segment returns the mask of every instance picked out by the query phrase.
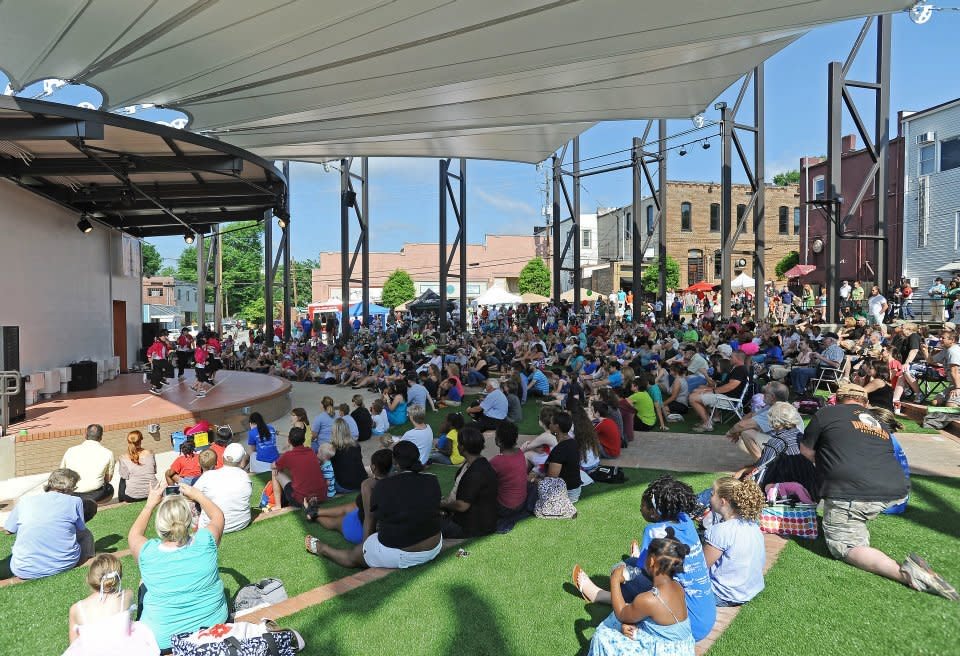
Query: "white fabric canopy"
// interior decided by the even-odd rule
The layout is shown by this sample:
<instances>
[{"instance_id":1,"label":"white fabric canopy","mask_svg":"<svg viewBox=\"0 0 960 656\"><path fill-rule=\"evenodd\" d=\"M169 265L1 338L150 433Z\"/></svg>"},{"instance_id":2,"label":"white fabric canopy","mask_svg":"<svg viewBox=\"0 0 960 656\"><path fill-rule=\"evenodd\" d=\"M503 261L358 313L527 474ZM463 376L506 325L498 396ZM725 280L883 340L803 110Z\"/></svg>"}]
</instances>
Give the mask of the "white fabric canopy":
<instances>
[{"instance_id":1,"label":"white fabric canopy","mask_svg":"<svg viewBox=\"0 0 960 656\"><path fill-rule=\"evenodd\" d=\"M755 288L756 280L745 273L741 273L731 281L731 290L736 292L743 291L753 291Z\"/></svg>"},{"instance_id":2,"label":"white fabric canopy","mask_svg":"<svg viewBox=\"0 0 960 656\"><path fill-rule=\"evenodd\" d=\"M473 301L476 306L493 305L514 305L522 303L521 297L511 293L500 287L491 287Z\"/></svg>"},{"instance_id":3,"label":"white fabric canopy","mask_svg":"<svg viewBox=\"0 0 960 656\"><path fill-rule=\"evenodd\" d=\"M191 115L190 129L206 131L265 156L316 160L355 155L451 156L536 162L598 120L689 117L701 111L736 79L817 25L864 15L903 10L910 0L730 0L708 3L697 0L426 0L334 2L330 0L7 0L0 4L0 62L15 89L42 78L60 78L97 86L111 109L146 102L181 109Z\"/></svg>"}]
</instances>

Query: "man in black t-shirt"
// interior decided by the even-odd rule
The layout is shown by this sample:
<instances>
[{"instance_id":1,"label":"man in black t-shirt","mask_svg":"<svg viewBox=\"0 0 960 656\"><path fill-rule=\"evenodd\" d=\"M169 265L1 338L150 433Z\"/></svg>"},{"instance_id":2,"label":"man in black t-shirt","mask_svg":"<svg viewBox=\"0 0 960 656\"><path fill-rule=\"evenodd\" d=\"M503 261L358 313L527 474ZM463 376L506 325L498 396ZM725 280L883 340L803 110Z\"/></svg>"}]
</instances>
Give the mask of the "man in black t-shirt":
<instances>
[{"instance_id":1,"label":"man in black t-shirt","mask_svg":"<svg viewBox=\"0 0 960 656\"><path fill-rule=\"evenodd\" d=\"M824 501L823 522L824 536L831 555L861 569L902 583L914 589L939 595L952 600L960 600L956 590L938 575L918 556L912 554L900 565L886 554L870 546L867 522L892 506L905 502L909 487L909 483L895 455L889 433L866 407L867 393L858 385L840 385L836 395L837 405L826 407L817 412L806 429L800 448L802 454L816 464L819 497Z\"/></svg>"},{"instance_id":2,"label":"man in black t-shirt","mask_svg":"<svg viewBox=\"0 0 960 656\"><path fill-rule=\"evenodd\" d=\"M899 344L899 351L894 351L894 355L903 365L902 374L899 378L893 392L893 403L895 412L900 415L900 400L906 389L909 389L911 395L918 395L915 400L920 404L925 400L919 393L918 384L910 369L911 365L921 362L920 351L922 340L918 332L916 324L908 322L901 325L902 338Z\"/></svg>"},{"instance_id":3,"label":"man in black t-shirt","mask_svg":"<svg viewBox=\"0 0 960 656\"><path fill-rule=\"evenodd\" d=\"M745 354L738 350L732 352L730 358L733 368L725 381L719 384L710 384L700 387L689 396L690 406L700 418L700 424L694 426L692 430L696 432L710 432L714 429L707 412L707 408L716 406L718 402L722 403L722 407L729 409L729 403L740 401L749 379L749 371L745 365Z\"/></svg>"}]
</instances>

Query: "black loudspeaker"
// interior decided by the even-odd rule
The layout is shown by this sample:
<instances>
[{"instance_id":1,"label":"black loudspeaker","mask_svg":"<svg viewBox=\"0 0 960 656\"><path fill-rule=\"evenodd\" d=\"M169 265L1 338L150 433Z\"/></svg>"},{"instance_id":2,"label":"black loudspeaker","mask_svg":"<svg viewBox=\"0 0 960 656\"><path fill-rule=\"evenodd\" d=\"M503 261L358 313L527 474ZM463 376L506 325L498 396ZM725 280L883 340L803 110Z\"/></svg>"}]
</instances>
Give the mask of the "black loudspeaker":
<instances>
[{"instance_id":1,"label":"black loudspeaker","mask_svg":"<svg viewBox=\"0 0 960 656\"><path fill-rule=\"evenodd\" d=\"M71 364L71 380L68 385L68 390L71 392L92 390L96 388L97 384L97 362L86 361Z\"/></svg>"},{"instance_id":2,"label":"black loudspeaker","mask_svg":"<svg viewBox=\"0 0 960 656\"><path fill-rule=\"evenodd\" d=\"M0 371L20 371L19 348L19 326L2 326L0 330ZM10 416L7 420L9 424L25 421L26 414L25 391L23 382L21 379L20 392L7 398L8 409Z\"/></svg>"}]
</instances>

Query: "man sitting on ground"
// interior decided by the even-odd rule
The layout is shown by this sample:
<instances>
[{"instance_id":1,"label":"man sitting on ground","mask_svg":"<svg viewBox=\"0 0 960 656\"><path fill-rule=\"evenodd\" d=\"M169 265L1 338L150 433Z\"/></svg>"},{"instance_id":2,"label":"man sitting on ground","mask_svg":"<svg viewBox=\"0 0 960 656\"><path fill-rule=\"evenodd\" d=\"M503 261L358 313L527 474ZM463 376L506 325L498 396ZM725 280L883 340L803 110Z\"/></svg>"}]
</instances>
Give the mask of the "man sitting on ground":
<instances>
[{"instance_id":1,"label":"man sitting on ground","mask_svg":"<svg viewBox=\"0 0 960 656\"><path fill-rule=\"evenodd\" d=\"M825 407L818 411L807 427L800 448L801 453L815 463L820 484L819 495L824 502L823 523L824 536L831 555L865 571L883 576L917 590L932 593L955 601L960 600L960 595L919 556L911 553L901 565L883 552L871 547L867 523L888 508L905 502L909 488L909 483L895 455L889 435L874 415L866 410L867 394L861 386L846 384L840 386L836 395L837 405Z\"/></svg>"},{"instance_id":2,"label":"man sitting on ground","mask_svg":"<svg viewBox=\"0 0 960 656\"><path fill-rule=\"evenodd\" d=\"M81 444L71 447L65 452L60 464L60 469L71 469L79 475L75 491L79 496L96 502L112 498L114 489L110 482L113 476L116 464L113 453L101 444L103 433L103 426L96 424L92 424L87 427L85 439Z\"/></svg>"},{"instance_id":3,"label":"man sitting on ground","mask_svg":"<svg viewBox=\"0 0 960 656\"><path fill-rule=\"evenodd\" d=\"M224 517L224 533L238 531L246 527L251 522L250 504L252 485L250 476L240 467L246 455L244 448L239 443L233 443L226 447L223 457L223 467L204 472L194 486L222 510ZM198 528L205 528L210 521L205 512L201 512Z\"/></svg>"},{"instance_id":4,"label":"man sitting on ground","mask_svg":"<svg viewBox=\"0 0 960 656\"><path fill-rule=\"evenodd\" d=\"M509 411L509 403L505 395L501 390L499 380L489 377L485 382L486 397L481 402L468 408L468 412L481 431L495 430L507 416Z\"/></svg>"}]
</instances>

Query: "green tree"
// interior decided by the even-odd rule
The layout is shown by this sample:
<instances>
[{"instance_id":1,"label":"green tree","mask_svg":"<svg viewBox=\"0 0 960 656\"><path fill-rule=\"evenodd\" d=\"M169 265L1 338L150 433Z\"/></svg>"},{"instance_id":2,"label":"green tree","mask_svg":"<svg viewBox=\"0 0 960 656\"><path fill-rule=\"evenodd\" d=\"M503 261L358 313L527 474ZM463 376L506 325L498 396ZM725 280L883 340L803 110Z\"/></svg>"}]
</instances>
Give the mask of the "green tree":
<instances>
[{"instance_id":1,"label":"green tree","mask_svg":"<svg viewBox=\"0 0 960 656\"><path fill-rule=\"evenodd\" d=\"M533 293L548 297L550 294L550 273L549 269L541 257L538 256L528 261L520 272L518 284L520 293Z\"/></svg>"},{"instance_id":2,"label":"green tree","mask_svg":"<svg viewBox=\"0 0 960 656\"><path fill-rule=\"evenodd\" d=\"M386 307L393 309L405 302L414 299L416 295L414 283L412 278L409 273L401 269L396 269L388 278L384 284L382 292L382 304Z\"/></svg>"},{"instance_id":3,"label":"green tree","mask_svg":"<svg viewBox=\"0 0 960 656\"><path fill-rule=\"evenodd\" d=\"M177 273L177 268L168 265L161 268L158 275L166 277L175 277Z\"/></svg>"},{"instance_id":4,"label":"green tree","mask_svg":"<svg viewBox=\"0 0 960 656\"><path fill-rule=\"evenodd\" d=\"M775 267L775 273L778 279L784 279L786 271L787 271L795 266L799 263L799 253L796 251L791 251L778 262Z\"/></svg>"},{"instance_id":5,"label":"green tree","mask_svg":"<svg viewBox=\"0 0 960 656\"><path fill-rule=\"evenodd\" d=\"M779 173L773 176L773 183L778 186L786 186L799 183L800 179L800 171L795 169Z\"/></svg>"},{"instance_id":6,"label":"green tree","mask_svg":"<svg viewBox=\"0 0 960 656\"><path fill-rule=\"evenodd\" d=\"M655 294L660 292L659 287L659 263L658 258L652 261L645 269L642 275L642 287L645 292ZM678 287L680 283L680 269L679 265L675 259L668 255L666 261L666 284L668 289L674 289Z\"/></svg>"},{"instance_id":7,"label":"green tree","mask_svg":"<svg viewBox=\"0 0 960 656\"><path fill-rule=\"evenodd\" d=\"M312 270L320 267L318 261L311 259L298 260L292 260L293 277L291 281L291 302L298 306L305 306L313 300L312 293ZM282 299L283 295L283 284L284 266L281 264L277 272L274 295L275 298Z\"/></svg>"},{"instance_id":8,"label":"green tree","mask_svg":"<svg viewBox=\"0 0 960 656\"><path fill-rule=\"evenodd\" d=\"M162 259L160 254L155 245L145 241L141 244L142 267L143 277L151 277L156 276L161 269Z\"/></svg>"},{"instance_id":9,"label":"green tree","mask_svg":"<svg viewBox=\"0 0 960 656\"><path fill-rule=\"evenodd\" d=\"M235 313L237 317L253 324L259 325L265 320L265 300L262 294L259 297L252 300L242 307L239 311Z\"/></svg>"}]
</instances>

